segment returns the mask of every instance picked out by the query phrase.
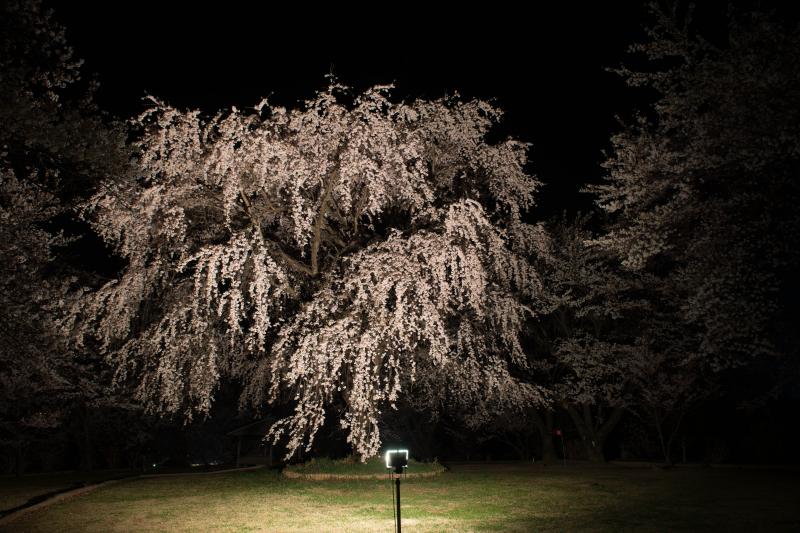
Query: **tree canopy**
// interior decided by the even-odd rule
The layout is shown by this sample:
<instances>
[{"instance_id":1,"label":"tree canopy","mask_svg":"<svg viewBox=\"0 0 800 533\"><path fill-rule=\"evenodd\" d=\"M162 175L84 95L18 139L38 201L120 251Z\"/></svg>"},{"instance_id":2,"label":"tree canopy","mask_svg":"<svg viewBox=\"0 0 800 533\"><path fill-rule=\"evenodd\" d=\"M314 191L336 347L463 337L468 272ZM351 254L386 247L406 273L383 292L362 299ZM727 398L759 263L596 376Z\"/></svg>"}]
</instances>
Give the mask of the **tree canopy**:
<instances>
[{"instance_id":1,"label":"tree canopy","mask_svg":"<svg viewBox=\"0 0 800 533\"><path fill-rule=\"evenodd\" d=\"M118 364L120 381L138 375L137 398L159 412L208 412L220 378L232 378L244 384L243 403L259 407L274 400L294 401L294 414L272 427L275 438L287 431L290 453L310 441L329 415L338 417L354 449L362 456L375 455L380 444L379 414L419 380L449 384L443 402L462 402L479 418L494 406L523 405L542 399L539 389L514 377L514 370L528 364L519 339L526 317L532 316L540 283L529 258L546 244L542 229L522 223L521 213L532 206L537 182L524 171L526 145L512 140L492 144L485 138L501 113L487 102L453 99L392 103L388 87L376 87L354 97L335 83L299 109L272 107L265 101L249 111L232 110L209 117L156 102L137 119L137 155L142 175L130 180L110 180L84 206L85 217L127 263L118 279L90 291L72 316L81 342L91 341Z\"/></svg>"},{"instance_id":2,"label":"tree canopy","mask_svg":"<svg viewBox=\"0 0 800 533\"><path fill-rule=\"evenodd\" d=\"M699 34L689 12L682 13L677 7L673 12L654 10L657 19L646 42L631 48L646 59L646 68L621 70L631 86L652 88L659 96L651 116L629 125L613 138L614 154L607 160L608 182L589 188L598 195L598 206L612 216L613 224L596 243L616 253L628 269L645 269L662 277L677 306L674 322L697 334L693 351L711 368L722 369L776 353L773 324L780 311L779 296L797 259L795 243L800 234L796 206L799 191L795 177L800 146L799 34L763 13L744 13L733 9L725 35L715 43Z\"/></svg>"}]
</instances>

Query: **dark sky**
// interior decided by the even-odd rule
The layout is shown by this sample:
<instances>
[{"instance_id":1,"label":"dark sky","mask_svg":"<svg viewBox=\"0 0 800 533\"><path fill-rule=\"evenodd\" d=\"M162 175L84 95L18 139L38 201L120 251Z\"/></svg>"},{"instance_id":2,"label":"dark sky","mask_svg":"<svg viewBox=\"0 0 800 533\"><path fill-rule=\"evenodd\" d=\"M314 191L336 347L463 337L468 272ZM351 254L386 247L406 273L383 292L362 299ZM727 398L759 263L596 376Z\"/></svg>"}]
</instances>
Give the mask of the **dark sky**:
<instances>
[{"instance_id":1,"label":"dark sky","mask_svg":"<svg viewBox=\"0 0 800 533\"><path fill-rule=\"evenodd\" d=\"M92 2L52 1L57 17L68 29L68 39L86 63L86 71L96 73L101 85L101 105L119 116L141 111L146 92L182 107L200 108L210 112L223 107L252 105L270 94L272 103L292 105L325 86L324 75L333 71L342 82L360 89L378 83L395 83L397 97L436 97L456 91L467 97L493 98L505 110L504 131L533 144L531 170L547 185L540 196L537 217L551 216L564 209L586 208L589 200L576 194L581 184L599 177L601 153L615 125L615 114L628 112L637 96L603 68L620 64L627 46L641 37L645 11L640 2L545 3L535 8L485 3L493 9L466 8L466 3L443 9L396 3L374 10L374 6L321 8L301 2L291 9L255 2L206 4L199 2Z\"/></svg>"}]
</instances>

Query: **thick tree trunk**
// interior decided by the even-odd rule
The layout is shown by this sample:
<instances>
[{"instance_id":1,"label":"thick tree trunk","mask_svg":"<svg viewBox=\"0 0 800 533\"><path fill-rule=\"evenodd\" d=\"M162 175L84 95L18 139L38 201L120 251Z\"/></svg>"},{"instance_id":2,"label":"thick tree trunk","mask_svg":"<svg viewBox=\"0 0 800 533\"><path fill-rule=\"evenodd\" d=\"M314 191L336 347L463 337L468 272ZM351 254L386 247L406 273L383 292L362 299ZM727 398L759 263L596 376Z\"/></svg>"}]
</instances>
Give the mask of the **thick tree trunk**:
<instances>
[{"instance_id":1,"label":"thick tree trunk","mask_svg":"<svg viewBox=\"0 0 800 533\"><path fill-rule=\"evenodd\" d=\"M24 455L23 450L22 439L17 439L15 445L16 464L15 465L15 473L17 477L21 477L24 471Z\"/></svg>"},{"instance_id":2,"label":"thick tree trunk","mask_svg":"<svg viewBox=\"0 0 800 533\"><path fill-rule=\"evenodd\" d=\"M604 447L606 439L619 421L623 412L622 407L613 407L609 415L601 421L592 413L591 406L587 404L577 405L564 405L578 431L586 452L587 460L595 462L605 462Z\"/></svg>"},{"instance_id":3,"label":"thick tree trunk","mask_svg":"<svg viewBox=\"0 0 800 533\"><path fill-rule=\"evenodd\" d=\"M542 453L542 459L545 464L554 464L558 462L558 458L555 449L553 438L553 411L548 409L542 412L536 411L532 411L532 417L540 436Z\"/></svg>"},{"instance_id":4,"label":"thick tree trunk","mask_svg":"<svg viewBox=\"0 0 800 533\"><path fill-rule=\"evenodd\" d=\"M80 464L81 470L90 471L93 469L93 449L91 437L90 423L87 409L84 405L80 410L81 424L81 432L79 437L81 458Z\"/></svg>"},{"instance_id":5,"label":"thick tree trunk","mask_svg":"<svg viewBox=\"0 0 800 533\"><path fill-rule=\"evenodd\" d=\"M682 458L682 463L686 464L687 462L687 448L686 435L685 432L682 436L681 442Z\"/></svg>"},{"instance_id":6,"label":"thick tree trunk","mask_svg":"<svg viewBox=\"0 0 800 533\"><path fill-rule=\"evenodd\" d=\"M593 439L587 442L585 438L584 443L586 449L587 455L588 460L592 462L605 462L605 456L602 448L604 443L600 443Z\"/></svg>"},{"instance_id":7,"label":"thick tree trunk","mask_svg":"<svg viewBox=\"0 0 800 533\"><path fill-rule=\"evenodd\" d=\"M546 434L543 434L541 438L542 442L542 459L545 464L555 464L558 462L558 458L552 436L552 430Z\"/></svg>"},{"instance_id":8,"label":"thick tree trunk","mask_svg":"<svg viewBox=\"0 0 800 533\"><path fill-rule=\"evenodd\" d=\"M682 409L676 413L673 413L673 417L671 420L668 413L662 413L656 405L652 407L651 414L657 433L662 452L666 465L673 465L673 449L675 440L681 428L686 409ZM685 435L682 442L682 459L686 463Z\"/></svg>"},{"instance_id":9,"label":"thick tree trunk","mask_svg":"<svg viewBox=\"0 0 800 533\"><path fill-rule=\"evenodd\" d=\"M436 434L436 430L435 426L426 429L421 427L419 423L414 423L412 426L411 438L416 450L415 454L426 460L432 459L434 455L434 438Z\"/></svg>"},{"instance_id":10,"label":"thick tree trunk","mask_svg":"<svg viewBox=\"0 0 800 533\"><path fill-rule=\"evenodd\" d=\"M665 461L665 465L672 465L670 443L665 438L662 421L658 414L658 410L654 410L654 419L660 446L661 446L662 455Z\"/></svg>"},{"instance_id":11,"label":"thick tree trunk","mask_svg":"<svg viewBox=\"0 0 800 533\"><path fill-rule=\"evenodd\" d=\"M400 414L401 418L401 426L404 432L411 441L415 456L427 460L432 460L436 451L435 448L437 429L437 424L431 424L422 416L411 409L408 409Z\"/></svg>"},{"instance_id":12,"label":"thick tree trunk","mask_svg":"<svg viewBox=\"0 0 800 533\"><path fill-rule=\"evenodd\" d=\"M501 442L511 448L514 452L518 460L523 461L530 459L528 447L522 438L508 437L510 438L498 438L499 442Z\"/></svg>"}]
</instances>

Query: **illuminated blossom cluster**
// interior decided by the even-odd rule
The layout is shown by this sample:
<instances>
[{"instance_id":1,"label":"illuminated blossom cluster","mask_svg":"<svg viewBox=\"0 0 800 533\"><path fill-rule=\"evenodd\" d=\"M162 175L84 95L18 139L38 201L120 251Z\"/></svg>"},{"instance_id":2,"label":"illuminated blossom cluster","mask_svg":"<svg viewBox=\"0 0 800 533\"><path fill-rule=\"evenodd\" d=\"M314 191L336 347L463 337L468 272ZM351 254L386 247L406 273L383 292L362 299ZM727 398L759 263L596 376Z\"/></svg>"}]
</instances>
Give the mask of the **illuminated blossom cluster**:
<instances>
[{"instance_id":1,"label":"illuminated blossom cluster","mask_svg":"<svg viewBox=\"0 0 800 533\"><path fill-rule=\"evenodd\" d=\"M389 99L389 87L377 87L352 97L344 87L333 84L297 110L275 107L264 101L250 111L231 110L209 117L172 108L158 101L135 121L140 177L107 181L82 209L85 217L126 263L118 279L86 292L64 325L79 345L92 342L117 364L118 380L135 380L138 398L159 412L207 413L220 379L236 379L244 385L243 403L261 407L268 401L292 402L295 413L273 426L272 437L287 436L289 454L310 443L323 423L332 415L340 421L354 450L365 458L378 452L380 410L393 407L401 395L436 381L451 403L471 401L476 423L493 406L526 406L541 400L541 392L512 376L527 364L519 337L539 298L539 280L528 259L547 243L542 229L521 223L520 214L532 206L537 182L524 171L526 146L513 140L492 144L484 138L501 113L486 102L451 99L397 103Z\"/></svg>"}]
</instances>

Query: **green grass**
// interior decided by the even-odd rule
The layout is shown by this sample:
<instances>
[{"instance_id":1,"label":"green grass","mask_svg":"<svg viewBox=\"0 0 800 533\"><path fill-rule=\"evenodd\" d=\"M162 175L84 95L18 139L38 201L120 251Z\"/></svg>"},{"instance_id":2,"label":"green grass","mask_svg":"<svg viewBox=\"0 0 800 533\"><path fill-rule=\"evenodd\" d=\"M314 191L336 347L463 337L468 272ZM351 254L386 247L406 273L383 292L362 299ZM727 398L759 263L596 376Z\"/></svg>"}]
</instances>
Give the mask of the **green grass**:
<instances>
[{"instance_id":1,"label":"green grass","mask_svg":"<svg viewBox=\"0 0 800 533\"><path fill-rule=\"evenodd\" d=\"M58 491L64 490L84 484L89 484L130 475L132 472L125 470L104 470L90 472L68 471L46 474L38 474L18 476L0 476L0 512L8 510L24 504L33 498Z\"/></svg>"},{"instance_id":2,"label":"green grass","mask_svg":"<svg viewBox=\"0 0 800 533\"><path fill-rule=\"evenodd\" d=\"M302 474L326 474L349 475L364 475L387 474L385 459L381 457L374 457L363 463L358 459L353 457L333 460L326 458L313 459L301 464L287 466L286 470ZM445 469L437 462L422 463L409 459L408 473L425 473L440 472Z\"/></svg>"},{"instance_id":3,"label":"green grass","mask_svg":"<svg viewBox=\"0 0 800 533\"><path fill-rule=\"evenodd\" d=\"M800 474L795 471L712 469L683 469L661 470L645 468L518 465L456 466L446 473L432 478L409 479L402 484L403 524L405 532L536 531L800 531ZM140 479L109 486L29 514L5 526L3 531L58 532L172 531L279 532L322 531L341 532L392 531L392 499L388 480L314 482L284 478L274 471L262 470L215 475Z\"/></svg>"}]
</instances>

